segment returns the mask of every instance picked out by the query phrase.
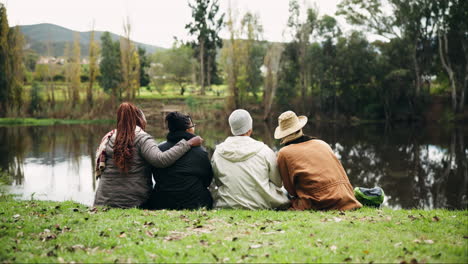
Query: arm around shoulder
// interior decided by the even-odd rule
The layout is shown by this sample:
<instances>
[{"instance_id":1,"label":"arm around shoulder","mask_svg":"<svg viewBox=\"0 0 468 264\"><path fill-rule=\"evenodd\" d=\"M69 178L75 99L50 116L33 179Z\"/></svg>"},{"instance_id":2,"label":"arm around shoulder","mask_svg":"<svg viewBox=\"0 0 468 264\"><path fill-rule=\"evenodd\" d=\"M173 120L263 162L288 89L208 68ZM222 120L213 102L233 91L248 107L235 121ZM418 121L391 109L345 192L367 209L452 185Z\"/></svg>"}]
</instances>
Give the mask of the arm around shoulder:
<instances>
[{"instance_id":1,"label":"arm around shoulder","mask_svg":"<svg viewBox=\"0 0 468 264\"><path fill-rule=\"evenodd\" d=\"M155 140L149 135L145 135L140 142L140 152L143 158L149 163L155 167L160 168L164 168L170 166L192 148L187 141L183 140L180 141L170 149L164 152L159 149L157 144Z\"/></svg>"}]
</instances>

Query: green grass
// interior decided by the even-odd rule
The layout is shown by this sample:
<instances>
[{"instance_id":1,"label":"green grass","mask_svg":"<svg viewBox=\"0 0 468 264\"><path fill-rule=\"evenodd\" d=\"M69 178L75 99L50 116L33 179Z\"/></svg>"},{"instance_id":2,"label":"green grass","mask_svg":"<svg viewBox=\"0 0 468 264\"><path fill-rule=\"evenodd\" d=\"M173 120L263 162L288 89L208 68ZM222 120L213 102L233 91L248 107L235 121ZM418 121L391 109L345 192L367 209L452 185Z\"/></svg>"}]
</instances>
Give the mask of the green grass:
<instances>
[{"instance_id":1,"label":"green grass","mask_svg":"<svg viewBox=\"0 0 468 264\"><path fill-rule=\"evenodd\" d=\"M84 120L62 119L54 119L46 118L42 119L38 118L0 118L0 125L14 125L43 126L47 125L68 124L102 124L113 123L116 121L112 120L103 119L95 120Z\"/></svg>"},{"instance_id":2,"label":"green grass","mask_svg":"<svg viewBox=\"0 0 468 264\"><path fill-rule=\"evenodd\" d=\"M157 211L92 208L71 202L17 201L8 196L0 196L0 261L5 262L229 262L377 262L453 262L464 263L468 262L467 241L468 211L364 209L352 212L317 212L221 210L205 211Z\"/></svg>"}]
</instances>

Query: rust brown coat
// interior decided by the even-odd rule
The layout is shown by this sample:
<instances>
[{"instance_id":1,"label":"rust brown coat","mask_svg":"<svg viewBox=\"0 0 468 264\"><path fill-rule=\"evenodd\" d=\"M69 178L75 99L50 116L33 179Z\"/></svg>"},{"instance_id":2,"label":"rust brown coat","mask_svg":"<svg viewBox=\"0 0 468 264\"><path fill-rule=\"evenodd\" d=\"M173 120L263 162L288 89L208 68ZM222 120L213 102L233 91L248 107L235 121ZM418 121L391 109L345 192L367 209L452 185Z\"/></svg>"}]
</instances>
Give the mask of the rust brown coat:
<instances>
[{"instance_id":1,"label":"rust brown coat","mask_svg":"<svg viewBox=\"0 0 468 264\"><path fill-rule=\"evenodd\" d=\"M321 140L315 139L295 144L291 144L282 148L278 154L278 167L285 187L289 194L295 197L292 201L291 209L300 210L312 209L317 210L349 210L362 207L362 204L356 200L352 187L342 165L333 152L329 145Z\"/></svg>"}]
</instances>

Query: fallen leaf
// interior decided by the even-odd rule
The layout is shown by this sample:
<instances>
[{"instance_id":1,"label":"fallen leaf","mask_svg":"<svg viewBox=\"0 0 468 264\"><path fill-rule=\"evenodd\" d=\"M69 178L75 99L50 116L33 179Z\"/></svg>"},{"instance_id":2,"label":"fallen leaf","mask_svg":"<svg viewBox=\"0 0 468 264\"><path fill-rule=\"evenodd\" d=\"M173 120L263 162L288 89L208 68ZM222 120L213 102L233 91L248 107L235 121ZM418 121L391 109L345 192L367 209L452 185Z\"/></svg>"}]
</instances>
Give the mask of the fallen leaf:
<instances>
[{"instance_id":1,"label":"fallen leaf","mask_svg":"<svg viewBox=\"0 0 468 264\"><path fill-rule=\"evenodd\" d=\"M363 253L365 254L369 254L369 251L368 250L364 250Z\"/></svg>"},{"instance_id":2,"label":"fallen leaf","mask_svg":"<svg viewBox=\"0 0 468 264\"><path fill-rule=\"evenodd\" d=\"M260 248L263 246L260 244L256 244L252 245L248 248L251 249L255 249Z\"/></svg>"},{"instance_id":3,"label":"fallen leaf","mask_svg":"<svg viewBox=\"0 0 468 264\"><path fill-rule=\"evenodd\" d=\"M146 235L152 238L155 237L154 235L151 231L147 230L146 231Z\"/></svg>"},{"instance_id":4,"label":"fallen leaf","mask_svg":"<svg viewBox=\"0 0 468 264\"><path fill-rule=\"evenodd\" d=\"M230 260L230 258L228 257L224 257L226 258L223 258L222 262L229 262Z\"/></svg>"},{"instance_id":5,"label":"fallen leaf","mask_svg":"<svg viewBox=\"0 0 468 264\"><path fill-rule=\"evenodd\" d=\"M418 218L412 215L408 215L408 219L409 218L413 221L418 219Z\"/></svg>"},{"instance_id":6,"label":"fallen leaf","mask_svg":"<svg viewBox=\"0 0 468 264\"><path fill-rule=\"evenodd\" d=\"M342 220L342 219L337 217L333 217L333 220L336 222L341 222Z\"/></svg>"},{"instance_id":7,"label":"fallen leaf","mask_svg":"<svg viewBox=\"0 0 468 264\"><path fill-rule=\"evenodd\" d=\"M120 235L117 237L124 238L128 235L124 234L126 233L122 231L121 233L120 231Z\"/></svg>"},{"instance_id":8,"label":"fallen leaf","mask_svg":"<svg viewBox=\"0 0 468 264\"><path fill-rule=\"evenodd\" d=\"M17 214L13 215L14 220L15 219L17 219L21 216L18 214Z\"/></svg>"},{"instance_id":9,"label":"fallen leaf","mask_svg":"<svg viewBox=\"0 0 468 264\"><path fill-rule=\"evenodd\" d=\"M432 221L436 222L440 221L440 218L438 216L434 216L432 219Z\"/></svg>"},{"instance_id":10,"label":"fallen leaf","mask_svg":"<svg viewBox=\"0 0 468 264\"><path fill-rule=\"evenodd\" d=\"M395 243L394 246L394 247L398 247L402 245L402 242L397 242L399 243Z\"/></svg>"},{"instance_id":11,"label":"fallen leaf","mask_svg":"<svg viewBox=\"0 0 468 264\"><path fill-rule=\"evenodd\" d=\"M423 241L427 244L434 244L434 241L432 240L425 240Z\"/></svg>"},{"instance_id":12,"label":"fallen leaf","mask_svg":"<svg viewBox=\"0 0 468 264\"><path fill-rule=\"evenodd\" d=\"M337 247L338 246L333 245L331 247L330 245L330 250L334 252L335 253L336 253Z\"/></svg>"},{"instance_id":13,"label":"fallen leaf","mask_svg":"<svg viewBox=\"0 0 468 264\"><path fill-rule=\"evenodd\" d=\"M80 244L76 244L78 245L74 245L71 247L73 251L80 250L85 250L85 246Z\"/></svg>"}]
</instances>

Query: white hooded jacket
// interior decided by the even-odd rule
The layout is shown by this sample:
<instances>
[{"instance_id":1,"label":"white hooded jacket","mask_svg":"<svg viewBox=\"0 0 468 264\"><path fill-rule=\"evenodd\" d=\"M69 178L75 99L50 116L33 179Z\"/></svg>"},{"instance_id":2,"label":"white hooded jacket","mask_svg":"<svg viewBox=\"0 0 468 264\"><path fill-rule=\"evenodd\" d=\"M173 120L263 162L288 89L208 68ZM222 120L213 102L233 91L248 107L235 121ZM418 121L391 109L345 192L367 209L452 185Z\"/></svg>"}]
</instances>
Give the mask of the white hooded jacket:
<instances>
[{"instance_id":1,"label":"white hooded jacket","mask_svg":"<svg viewBox=\"0 0 468 264\"><path fill-rule=\"evenodd\" d=\"M282 190L282 181L277 167L276 156L274 152L265 144L255 140L248 136L232 136L227 138L224 142L216 146L212 159L212 164L214 175L215 183L218 188L213 192L214 203L214 207L221 208L240 208L253 210L258 209L287 208L290 203L288 198Z\"/></svg>"}]
</instances>

